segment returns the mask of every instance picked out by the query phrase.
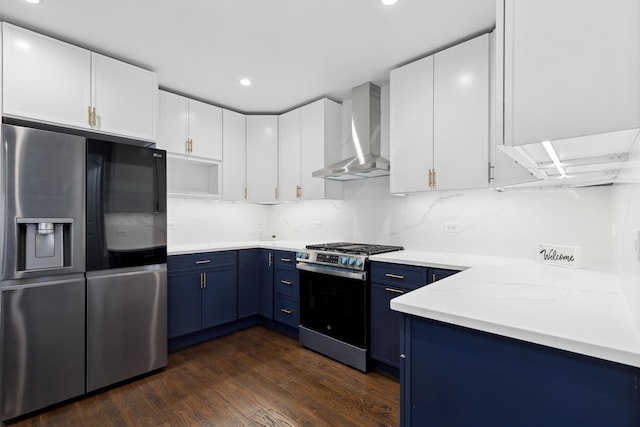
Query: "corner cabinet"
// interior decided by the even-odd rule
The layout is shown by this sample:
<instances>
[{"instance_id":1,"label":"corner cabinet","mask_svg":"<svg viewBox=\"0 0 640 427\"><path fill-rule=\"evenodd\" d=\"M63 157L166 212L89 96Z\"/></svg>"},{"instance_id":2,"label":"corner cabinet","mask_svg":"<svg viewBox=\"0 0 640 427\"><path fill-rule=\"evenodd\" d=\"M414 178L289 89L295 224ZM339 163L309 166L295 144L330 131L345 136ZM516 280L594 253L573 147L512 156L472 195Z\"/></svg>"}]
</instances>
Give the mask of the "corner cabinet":
<instances>
[{"instance_id":1,"label":"corner cabinet","mask_svg":"<svg viewBox=\"0 0 640 427\"><path fill-rule=\"evenodd\" d=\"M400 336L402 317L400 313L391 310L390 305L391 299L459 272L457 270L439 269L379 262L371 262L371 358L375 360L396 368L400 366L401 341Z\"/></svg>"},{"instance_id":2,"label":"corner cabinet","mask_svg":"<svg viewBox=\"0 0 640 427\"><path fill-rule=\"evenodd\" d=\"M3 93L3 116L93 131L155 142L157 121L157 79L154 73L75 46L7 23L2 23L3 49L2 65Z\"/></svg>"},{"instance_id":3,"label":"corner cabinet","mask_svg":"<svg viewBox=\"0 0 640 427\"><path fill-rule=\"evenodd\" d=\"M243 114L224 109L223 112L223 152L224 160L222 166L222 196L223 200L232 201L239 201L246 200L246 116Z\"/></svg>"},{"instance_id":4,"label":"corner cabinet","mask_svg":"<svg viewBox=\"0 0 640 427\"><path fill-rule=\"evenodd\" d=\"M332 146L339 146L340 134L341 106L336 102L326 99L322 99L286 113L279 116L278 120L279 128L278 153L278 190L279 200L286 202L301 200L315 200L327 198L327 186L332 184L326 180L312 177L313 172L323 168L331 161L337 160L333 154Z\"/></svg>"},{"instance_id":5,"label":"corner cabinet","mask_svg":"<svg viewBox=\"0 0 640 427\"><path fill-rule=\"evenodd\" d=\"M489 187L489 157L490 137L489 132L490 38L488 33L394 70L390 73L390 159L392 166L390 176L390 188L392 193L407 193L425 191Z\"/></svg>"},{"instance_id":6,"label":"corner cabinet","mask_svg":"<svg viewBox=\"0 0 640 427\"><path fill-rule=\"evenodd\" d=\"M498 2L498 30L504 32L498 51L505 54L497 56L499 69L503 65L504 75L504 141L505 145L518 145L597 134L640 127L640 7L638 0L615 0L604 2L596 0L575 1L563 0L505 0Z\"/></svg>"},{"instance_id":7,"label":"corner cabinet","mask_svg":"<svg viewBox=\"0 0 640 427\"><path fill-rule=\"evenodd\" d=\"M226 251L200 254L177 255L168 257L168 338L174 338L234 321L237 317L237 272L238 264L236 251Z\"/></svg>"},{"instance_id":8,"label":"corner cabinet","mask_svg":"<svg viewBox=\"0 0 640 427\"><path fill-rule=\"evenodd\" d=\"M277 179L278 167L278 116L272 115L247 115L246 120L246 168L247 190L247 200L251 202L268 204L277 203L278 199Z\"/></svg>"}]
</instances>

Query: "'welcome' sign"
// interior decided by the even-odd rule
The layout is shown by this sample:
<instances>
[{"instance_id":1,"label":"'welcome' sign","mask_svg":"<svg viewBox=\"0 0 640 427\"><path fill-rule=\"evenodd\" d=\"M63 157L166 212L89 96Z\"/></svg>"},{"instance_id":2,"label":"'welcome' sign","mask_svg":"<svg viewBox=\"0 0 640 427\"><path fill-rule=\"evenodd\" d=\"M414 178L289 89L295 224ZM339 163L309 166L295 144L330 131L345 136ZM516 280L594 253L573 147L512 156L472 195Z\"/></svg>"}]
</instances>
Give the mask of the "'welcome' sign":
<instances>
[{"instance_id":1,"label":"'welcome' sign","mask_svg":"<svg viewBox=\"0 0 640 427\"><path fill-rule=\"evenodd\" d=\"M548 244L538 244L538 252L537 257L538 261L547 264L566 267L577 268L580 266L581 257L580 256L580 247Z\"/></svg>"}]
</instances>

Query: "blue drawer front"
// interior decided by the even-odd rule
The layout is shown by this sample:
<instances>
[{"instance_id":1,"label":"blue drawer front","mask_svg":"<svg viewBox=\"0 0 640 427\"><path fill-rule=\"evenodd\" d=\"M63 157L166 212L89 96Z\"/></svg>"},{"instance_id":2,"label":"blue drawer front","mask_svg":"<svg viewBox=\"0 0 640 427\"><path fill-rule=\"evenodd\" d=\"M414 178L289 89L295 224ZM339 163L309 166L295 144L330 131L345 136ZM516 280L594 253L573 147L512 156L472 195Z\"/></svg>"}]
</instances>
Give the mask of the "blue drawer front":
<instances>
[{"instance_id":1,"label":"blue drawer front","mask_svg":"<svg viewBox=\"0 0 640 427\"><path fill-rule=\"evenodd\" d=\"M280 294L286 295L295 298L299 298L299 274L297 270L293 270L277 268L275 271L275 293Z\"/></svg>"},{"instance_id":2,"label":"blue drawer front","mask_svg":"<svg viewBox=\"0 0 640 427\"><path fill-rule=\"evenodd\" d=\"M298 300L281 295L276 295L274 305L274 319L279 322L286 324L292 327L297 328L300 322L299 305Z\"/></svg>"},{"instance_id":3,"label":"blue drawer front","mask_svg":"<svg viewBox=\"0 0 640 427\"><path fill-rule=\"evenodd\" d=\"M389 263L375 262L371 262L371 282L401 287L409 287L413 288L423 286L429 283L428 272L428 268Z\"/></svg>"},{"instance_id":4,"label":"blue drawer front","mask_svg":"<svg viewBox=\"0 0 640 427\"><path fill-rule=\"evenodd\" d=\"M168 270L175 270L201 268L206 268L217 267L225 265L236 265L237 251L222 251L220 252L211 252L168 256Z\"/></svg>"}]
</instances>

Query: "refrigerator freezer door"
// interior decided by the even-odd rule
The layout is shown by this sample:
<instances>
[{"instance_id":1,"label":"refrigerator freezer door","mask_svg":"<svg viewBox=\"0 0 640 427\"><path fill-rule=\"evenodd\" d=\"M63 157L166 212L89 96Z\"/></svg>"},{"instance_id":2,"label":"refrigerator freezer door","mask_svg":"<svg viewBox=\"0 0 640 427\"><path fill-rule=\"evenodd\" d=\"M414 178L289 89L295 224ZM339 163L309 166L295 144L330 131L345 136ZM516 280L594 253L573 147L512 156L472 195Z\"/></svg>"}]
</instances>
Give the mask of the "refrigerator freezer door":
<instances>
[{"instance_id":1,"label":"refrigerator freezer door","mask_svg":"<svg viewBox=\"0 0 640 427\"><path fill-rule=\"evenodd\" d=\"M81 275L75 278L66 278L48 282L16 281L2 288L2 335L3 345L1 407L3 421L83 394L85 390L85 278Z\"/></svg>"},{"instance_id":2,"label":"refrigerator freezer door","mask_svg":"<svg viewBox=\"0 0 640 427\"><path fill-rule=\"evenodd\" d=\"M166 264L151 266L87 273L87 392L92 391L151 371L166 366L167 362L167 287Z\"/></svg>"}]
</instances>

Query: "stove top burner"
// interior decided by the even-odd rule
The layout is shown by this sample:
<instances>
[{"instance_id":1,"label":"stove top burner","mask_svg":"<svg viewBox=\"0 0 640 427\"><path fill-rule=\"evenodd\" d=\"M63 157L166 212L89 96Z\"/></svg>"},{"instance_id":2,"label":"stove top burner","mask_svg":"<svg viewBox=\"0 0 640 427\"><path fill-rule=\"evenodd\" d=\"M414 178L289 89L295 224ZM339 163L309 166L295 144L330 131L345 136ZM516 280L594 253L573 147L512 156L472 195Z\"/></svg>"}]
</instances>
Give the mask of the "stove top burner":
<instances>
[{"instance_id":1,"label":"stove top burner","mask_svg":"<svg viewBox=\"0 0 640 427\"><path fill-rule=\"evenodd\" d=\"M331 251L340 253L351 254L372 255L395 251L403 250L403 247L399 246L382 245L355 243L343 242L336 242L331 243L308 245L307 244L306 249Z\"/></svg>"}]
</instances>

